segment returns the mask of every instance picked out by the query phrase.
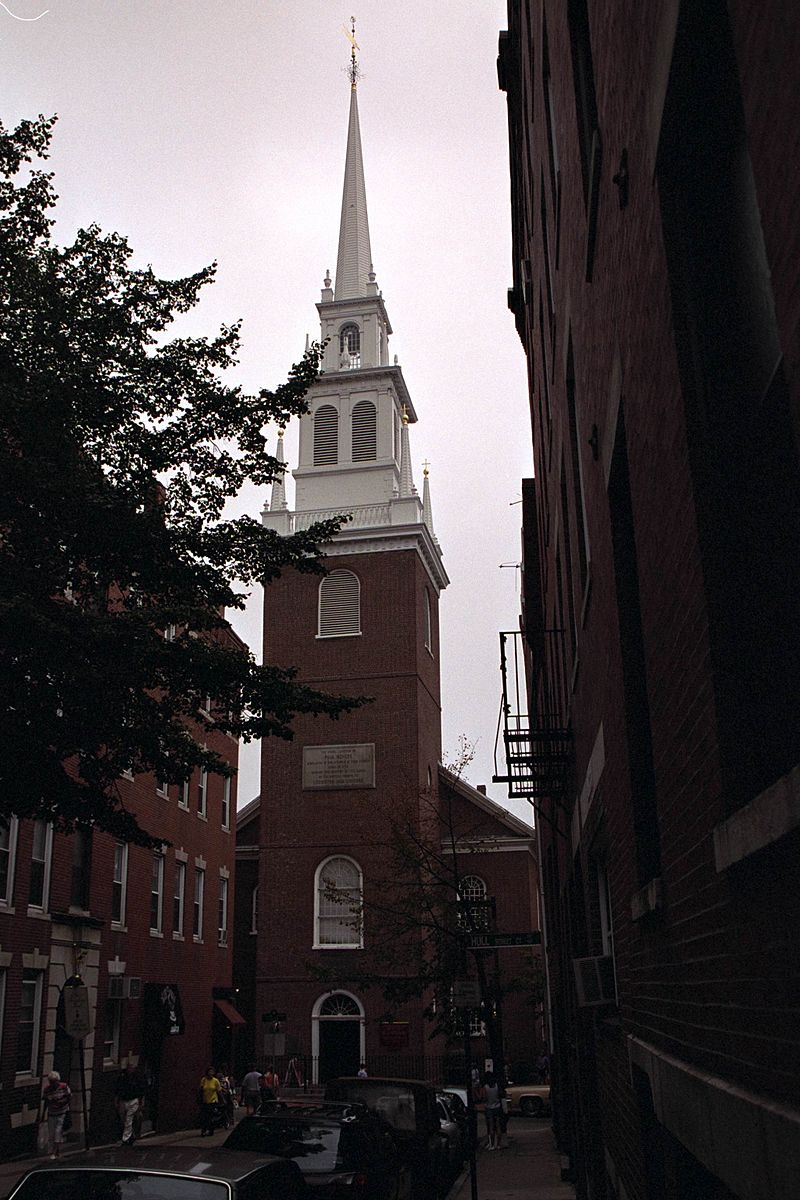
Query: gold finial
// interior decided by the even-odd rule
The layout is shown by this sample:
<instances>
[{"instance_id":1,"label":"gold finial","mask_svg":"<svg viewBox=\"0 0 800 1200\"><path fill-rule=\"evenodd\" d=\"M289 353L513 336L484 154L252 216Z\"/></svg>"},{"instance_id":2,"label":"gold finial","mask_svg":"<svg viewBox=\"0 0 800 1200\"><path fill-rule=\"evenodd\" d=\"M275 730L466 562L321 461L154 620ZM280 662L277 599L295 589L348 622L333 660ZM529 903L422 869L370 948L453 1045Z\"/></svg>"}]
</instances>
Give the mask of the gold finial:
<instances>
[{"instance_id":1,"label":"gold finial","mask_svg":"<svg viewBox=\"0 0 800 1200\"><path fill-rule=\"evenodd\" d=\"M360 72L356 58L356 50L360 49L355 37L355 17L351 15L351 28L349 31L346 26L343 26L343 31L351 46L351 62L348 71L352 90L356 90L357 82Z\"/></svg>"},{"instance_id":2,"label":"gold finial","mask_svg":"<svg viewBox=\"0 0 800 1200\"><path fill-rule=\"evenodd\" d=\"M407 426L409 422L408 410L405 402L403 402L402 407L402 420L403 424Z\"/></svg>"},{"instance_id":3,"label":"gold finial","mask_svg":"<svg viewBox=\"0 0 800 1200\"><path fill-rule=\"evenodd\" d=\"M285 428L284 426L280 426L278 430L278 437L282 439L285 433Z\"/></svg>"},{"instance_id":4,"label":"gold finial","mask_svg":"<svg viewBox=\"0 0 800 1200\"><path fill-rule=\"evenodd\" d=\"M428 460L424 460L423 465L423 473L425 477L428 477L430 464Z\"/></svg>"}]
</instances>

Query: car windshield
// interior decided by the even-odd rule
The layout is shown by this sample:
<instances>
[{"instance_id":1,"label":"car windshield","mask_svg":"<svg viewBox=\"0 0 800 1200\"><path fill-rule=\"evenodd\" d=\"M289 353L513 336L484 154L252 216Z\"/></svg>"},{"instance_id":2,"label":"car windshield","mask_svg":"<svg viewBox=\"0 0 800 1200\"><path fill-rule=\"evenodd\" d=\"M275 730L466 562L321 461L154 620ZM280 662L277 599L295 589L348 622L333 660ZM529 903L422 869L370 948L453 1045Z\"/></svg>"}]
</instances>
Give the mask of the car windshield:
<instances>
[{"instance_id":1,"label":"car windshield","mask_svg":"<svg viewBox=\"0 0 800 1200\"><path fill-rule=\"evenodd\" d=\"M350 1087L347 1082L336 1081L334 1094L339 1098L346 1098L352 1101L359 1101L367 1105L369 1109L382 1117L394 1130L402 1132L415 1132L417 1127L415 1096L413 1091L401 1084L394 1084L381 1081L360 1080Z\"/></svg>"},{"instance_id":2,"label":"car windshield","mask_svg":"<svg viewBox=\"0 0 800 1200\"><path fill-rule=\"evenodd\" d=\"M136 1171L73 1170L65 1169L51 1172L36 1172L27 1179L15 1194L14 1200L40 1200L46 1196L48 1200L230 1200L230 1191L226 1183L202 1179L140 1173Z\"/></svg>"},{"instance_id":3,"label":"car windshield","mask_svg":"<svg viewBox=\"0 0 800 1200\"><path fill-rule=\"evenodd\" d=\"M225 1148L266 1153L295 1160L304 1173L334 1171L340 1164L340 1128L337 1124L280 1117L269 1117L264 1119L243 1120L230 1135L225 1144Z\"/></svg>"}]
</instances>

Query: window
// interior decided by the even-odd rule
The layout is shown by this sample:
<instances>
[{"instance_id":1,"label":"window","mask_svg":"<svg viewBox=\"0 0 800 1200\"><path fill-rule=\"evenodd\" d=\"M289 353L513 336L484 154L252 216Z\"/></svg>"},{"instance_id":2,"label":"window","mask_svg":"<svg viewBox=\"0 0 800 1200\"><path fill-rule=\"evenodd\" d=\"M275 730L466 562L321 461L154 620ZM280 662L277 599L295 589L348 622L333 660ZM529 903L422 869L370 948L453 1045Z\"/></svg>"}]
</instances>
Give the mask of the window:
<instances>
[{"instance_id":1,"label":"window","mask_svg":"<svg viewBox=\"0 0 800 1200\"><path fill-rule=\"evenodd\" d=\"M70 904L74 907L87 911L90 906L90 889L92 854L92 829L76 829L72 839L72 866Z\"/></svg>"},{"instance_id":2,"label":"window","mask_svg":"<svg viewBox=\"0 0 800 1200\"><path fill-rule=\"evenodd\" d=\"M334 406L326 404L319 407L314 414L314 435L313 466L337 464L338 460L338 411Z\"/></svg>"},{"instance_id":3,"label":"window","mask_svg":"<svg viewBox=\"0 0 800 1200\"><path fill-rule=\"evenodd\" d=\"M375 405L369 401L360 401L353 408L351 421L352 427L352 461L374 461L377 456L377 418Z\"/></svg>"},{"instance_id":4,"label":"window","mask_svg":"<svg viewBox=\"0 0 800 1200\"><path fill-rule=\"evenodd\" d=\"M23 973L17 1035L16 1073L37 1074L38 1060L38 1049L42 996L43 971L26 968Z\"/></svg>"},{"instance_id":5,"label":"window","mask_svg":"<svg viewBox=\"0 0 800 1200\"><path fill-rule=\"evenodd\" d=\"M188 810L190 806L190 791L191 781L187 779L181 782L179 793L178 806L184 809Z\"/></svg>"},{"instance_id":6,"label":"window","mask_svg":"<svg viewBox=\"0 0 800 1200\"><path fill-rule=\"evenodd\" d=\"M121 1023L121 1000L107 999L105 1003L104 1012L103 1057L104 1062L119 1062L120 1029Z\"/></svg>"},{"instance_id":7,"label":"window","mask_svg":"<svg viewBox=\"0 0 800 1200\"><path fill-rule=\"evenodd\" d=\"M195 867L195 874L194 898L193 907L193 938L198 941L202 940L203 932L203 917L204 883L205 872L203 868Z\"/></svg>"},{"instance_id":8,"label":"window","mask_svg":"<svg viewBox=\"0 0 800 1200\"><path fill-rule=\"evenodd\" d=\"M229 829L230 825L231 797L231 790L232 782L230 776L223 779L221 823L223 829Z\"/></svg>"},{"instance_id":9,"label":"window","mask_svg":"<svg viewBox=\"0 0 800 1200\"><path fill-rule=\"evenodd\" d=\"M164 637L167 642L171 642L174 641L177 634L177 628L175 624L168 624L164 630Z\"/></svg>"},{"instance_id":10,"label":"window","mask_svg":"<svg viewBox=\"0 0 800 1200\"><path fill-rule=\"evenodd\" d=\"M29 890L29 905L33 908L45 910L48 903L50 864L52 848L52 827L43 820L36 820L33 824L33 841L31 871Z\"/></svg>"},{"instance_id":11,"label":"window","mask_svg":"<svg viewBox=\"0 0 800 1200\"><path fill-rule=\"evenodd\" d=\"M468 1024L469 1026L469 1036L472 1038L485 1036L485 1024L481 1016L480 1010L469 1010Z\"/></svg>"},{"instance_id":12,"label":"window","mask_svg":"<svg viewBox=\"0 0 800 1200\"><path fill-rule=\"evenodd\" d=\"M152 866L151 889L150 932L160 934L162 930L163 909L164 859L164 854L157 852L153 854Z\"/></svg>"},{"instance_id":13,"label":"window","mask_svg":"<svg viewBox=\"0 0 800 1200\"><path fill-rule=\"evenodd\" d=\"M207 813L208 772L205 768L201 768L198 779L197 798L197 808L198 816L206 819Z\"/></svg>"},{"instance_id":14,"label":"window","mask_svg":"<svg viewBox=\"0 0 800 1200\"><path fill-rule=\"evenodd\" d=\"M341 856L325 860L317 869L315 894L316 912L315 948L363 948L362 911L362 877L360 867L352 860Z\"/></svg>"},{"instance_id":15,"label":"window","mask_svg":"<svg viewBox=\"0 0 800 1200\"><path fill-rule=\"evenodd\" d=\"M318 637L352 636L360 634L360 581L353 572L346 570L336 570L330 572L321 582L319 588L319 616Z\"/></svg>"},{"instance_id":16,"label":"window","mask_svg":"<svg viewBox=\"0 0 800 1200\"><path fill-rule=\"evenodd\" d=\"M127 878L128 848L127 843L115 842L112 887L111 920L113 924L120 925L124 924L125 918Z\"/></svg>"},{"instance_id":17,"label":"window","mask_svg":"<svg viewBox=\"0 0 800 1200\"><path fill-rule=\"evenodd\" d=\"M12 906L13 900L16 850L18 834L18 821L16 817L11 817L7 826L0 824L0 905Z\"/></svg>"},{"instance_id":18,"label":"window","mask_svg":"<svg viewBox=\"0 0 800 1200\"><path fill-rule=\"evenodd\" d=\"M461 879L458 890L459 900L459 923L460 927L471 930L484 930L489 928L491 903L487 899L487 888L485 882L476 875L467 875Z\"/></svg>"},{"instance_id":19,"label":"window","mask_svg":"<svg viewBox=\"0 0 800 1200\"><path fill-rule=\"evenodd\" d=\"M220 876L219 883L218 916L218 944L221 946L227 946L228 930L228 892L229 880L224 876Z\"/></svg>"},{"instance_id":20,"label":"window","mask_svg":"<svg viewBox=\"0 0 800 1200\"><path fill-rule=\"evenodd\" d=\"M168 800L169 794L169 785L166 780L157 777L155 789L157 795Z\"/></svg>"},{"instance_id":21,"label":"window","mask_svg":"<svg viewBox=\"0 0 800 1200\"><path fill-rule=\"evenodd\" d=\"M353 369L361 366L360 340L360 331L357 325L352 322L342 327L340 334L340 369Z\"/></svg>"},{"instance_id":22,"label":"window","mask_svg":"<svg viewBox=\"0 0 800 1200\"><path fill-rule=\"evenodd\" d=\"M173 901L173 936L183 937L184 923L184 916L186 869L186 864L181 861L176 861L175 868L175 877Z\"/></svg>"},{"instance_id":23,"label":"window","mask_svg":"<svg viewBox=\"0 0 800 1200\"><path fill-rule=\"evenodd\" d=\"M568 0L568 18L571 46L576 113L587 226L585 278L591 282L599 198L602 155L594 77L587 0Z\"/></svg>"},{"instance_id":24,"label":"window","mask_svg":"<svg viewBox=\"0 0 800 1200\"><path fill-rule=\"evenodd\" d=\"M258 930L258 885L253 887L251 895L251 919L250 934L257 934Z\"/></svg>"},{"instance_id":25,"label":"window","mask_svg":"<svg viewBox=\"0 0 800 1200\"><path fill-rule=\"evenodd\" d=\"M432 654L432 623L430 593L426 587L423 592L424 604L423 618L424 622L424 645Z\"/></svg>"}]
</instances>

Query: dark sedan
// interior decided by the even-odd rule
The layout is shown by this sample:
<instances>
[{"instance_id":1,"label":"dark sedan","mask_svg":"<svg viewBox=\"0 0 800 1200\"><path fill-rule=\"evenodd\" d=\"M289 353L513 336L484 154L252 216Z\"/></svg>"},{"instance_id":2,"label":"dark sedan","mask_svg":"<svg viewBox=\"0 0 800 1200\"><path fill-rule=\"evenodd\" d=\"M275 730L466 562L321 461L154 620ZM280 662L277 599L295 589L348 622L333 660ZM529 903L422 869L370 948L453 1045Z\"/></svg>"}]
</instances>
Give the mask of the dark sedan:
<instances>
[{"instance_id":1,"label":"dark sedan","mask_svg":"<svg viewBox=\"0 0 800 1200\"><path fill-rule=\"evenodd\" d=\"M231 1154L218 1149L153 1146L135 1150L128 1148L94 1152L65 1159L62 1163L49 1162L28 1172L9 1196L9 1200L125 1200L306 1200L307 1192L302 1175L294 1163L267 1155Z\"/></svg>"},{"instance_id":2,"label":"dark sedan","mask_svg":"<svg viewBox=\"0 0 800 1200\"><path fill-rule=\"evenodd\" d=\"M361 1105L297 1103L284 1106L279 1102L267 1110L241 1120L224 1144L223 1150L250 1151L291 1159L298 1165L315 1200L407 1200L410 1192L410 1173L401 1162L391 1130Z\"/></svg>"}]
</instances>

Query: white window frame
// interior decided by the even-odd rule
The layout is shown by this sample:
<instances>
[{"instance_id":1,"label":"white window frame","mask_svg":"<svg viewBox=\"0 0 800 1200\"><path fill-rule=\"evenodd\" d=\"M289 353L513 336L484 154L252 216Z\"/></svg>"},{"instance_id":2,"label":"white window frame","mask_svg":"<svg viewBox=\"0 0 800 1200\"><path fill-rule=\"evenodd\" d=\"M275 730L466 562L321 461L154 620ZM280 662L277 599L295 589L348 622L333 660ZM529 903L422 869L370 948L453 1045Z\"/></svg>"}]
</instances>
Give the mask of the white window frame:
<instances>
[{"instance_id":1,"label":"white window frame","mask_svg":"<svg viewBox=\"0 0 800 1200\"><path fill-rule=\"evenodd\" d=\"M198 943L203 942L203 916L205 881L205 869L196 865L194 877L193 920L192 924L193 940Z\"/></svg>"},{"instance_id":2,"label":"white window frame","mask_svg":"<svg viewBox=\"0 0 800 1200\"><path fill-rule=\"evenodd\" d=\"M616 966L614 950L614 935L609 882L607 870L604 864L597 863L596 868L602 954L611 958L614 981L615 1000L617 996L617 987Z\"/></svg>"},{"instance_id":3,"label":"white window frame","mask_svg":"<svg viewBox=\"0 0 800 1200\"><path fill-rule=\"evenodd\" d=\"M426 649L433 655L432 631L432 609L429 589L426 586L423 590L424 612L423 610L424 630L424 644Z\"/></svg>"},{"instance_id":4,"label":"white window frame","mask_svg":"<svg viewBox=\"0 0 800 1200\"><path fill-rule=\"evenodd\" d=\"M44 913L48 911L50 881L52 861L53 830L51 824L41 819L33 821L33 839L31 851L31 861L43 863L41 902L33 902L30 897L30 882L29 884L28 911ZM34 850L37 832L37 828L44 826L44 857L34 859Z\"/></svg>"},{"instance_id":5,"label":"white window frame","mask_svg":"<svg viewBox=\"0 0 800 1200\"><path fill-rule=\"evenodd\" d=\"M257 883L252 889L251 898L251 913L250 934L254 935L258 933L258 903L259 887Z\"/></svg>"},{"instance_id":6,"label":"white window frame","mask_svg":"<svg viewBox=\"0 0 800 1200\"><path fill-rule=\"evenodd\" d=\"M228 912L229 890L229 878L220 873L219 882L218 911L218 946L227 946L228 938Z\"/></svg>"},{"instance_id":7,"label":"white window frame","mask_svg":"<svg viewBox=\"0 0 800 1200\"><path fill-rule=\"evenodd\" d=\"M152 866L150 900L150 936L163 936L163 908L165 864L165 854L161 851L154 851L152 861ZM154 897L156 910L156 923L153 925L153 907Z\"/></svg>"},{"instance_id":8,"label":"white window frame","mask_svg":"<svg viewBox=\"0 0 800 1200\"><path fill-rule=\"evenodd\" d=\"M3 852L7 854L7 874L5 894L0 894L0 906L13 911L14 890L16 871L16 862L19 826L18 818L12 816L7 827L8 845Z\"/></svg>"},{"instance_id":9,"label":"white window frame","mask_svg":"<svg viewBox=\"0 0 800 1200\"><path fill-rule=\"evenodd\" d=\"M22 986L32 981L24 979L26 974L35 975L32 1033L30 1062L27 1067L20 1068L15 1065L15 1073L16 1077L25 1076L34 1076L38 1075L39 1049L39 1042L41 1027L42 1004L44 977L44 970L24 968Z\"/></svg>"},{"instance_id":10,"label":"white window frame","mask_svg":"<svg viewBox=\"0 0 800 1200\"><path fill-rule=\"evenodd\" d=\"M118 1063L121 1029L122 1001L117 999L107 998L105 1003L104 1020L103 1063ZM110 1010L112 1015L111 1039L104 1037L108 1029L104 1027ZM108 1047L111 1051L110 1055L105 1052Z\"/></svg>"},{"instance_id":11,"label":"white window frame","mask_svg":"<svg viewBox=\"0 0 800 1200\"><path fill-rule=\"evenodd\" d=\"M318 588L318 606L317 639L361 636L362 631L361 622L361 581L356 573L347 569L341 568L329 572L321 581ZM323 632L323 594L326 584L330 587L332 581L338 576L349 576L356 581L355 602L355 622L356 628L347 629L343 631L336 630ZM331 622L330 614L326 614L326 621Z\"/></svg>"},{"instance_id":12,"label":"white window frame","mask_svg":"<svg viewBox=\"0 0 800 1200\"><path fill-rule=\"evenodd\" d=\"M459 907L458 916L459 928L470 929L474 924L479 928L489 929L488 912L486 905L488 897L488 889L485 881L478 875L471 873L459 879L458 892ZM467 920L466 909L470 902L480 906L473 914L473 919L471 923ZM477 913L487 914L484 920L476 921Z\"/></svg>"},{"instance_id":13,"label":"white window frame","mask_svg":"<svg viewBox=\"0 0 800 1200\"><path fill-rule=\"evenodd\" d=\"M111 924L112 928L125 929L127 890L127 883L129 852L128 843L114 841L114 855L112 869L112 911ZM116 919L113 915L113 894L115 885L119 887L120 901L120 914ZM119 860L121 867L120 876L117 875L117 866Z\"/></svg>"},{"instance_id":14,"label":"white window frame","mask_svg":"<svg viewBox=\"0 0 800 1200\"><path fill-rule=\"evenodd\" d=\"M197 814L200 819L207 820L208 794L208 772L206 768L201 768L199 774L197 789Z\"/></svg>"},{"instance_id":15,"label":"white window frame","mask_svg":"<svg viewBox=\"0 0 800 1200\"><path fill-rule=\"evenodd\" d=\"M190 808L191 786L191 777L182 781L179 786L178 801L178 807L188 811Z\"/></svg>"},{"instance_id":16,"label":"white window frame","mask_svg":"<svg viewBox=\"0 0 800 1200\"><path fill-rule=\"evenodd\" d=\"M166 626L164 630L164 637L165 641L170 642L174 641L177 635L177 626L171 623Z\"/></svg>"},{"instance_id":17,"label":"white window frame","mask_svg":"<svg viewBox=\"0 0 800 1200\"><path fill-rule=\"evenodd\" d=\"M349 941L331 942L322 940L321 921L324 917L320 911L321 893L323 889L324 870L333 862L342 860L352 865L357 871L357 884L355 888L343 889L352 893L357 891L359 912L363 913L363 874L360 864L348 855L337 854L328 857L319 864L315 872L314 881L314 928L313 949L323 950L338 949L364 949L363 919L359 919L351 928L352 935Z\"/></svg>"},{"instance_id":18,"label":"white window frame","mask_svg":"<svg viewBox=\"0 0 800 1200\"><path fill-rule=\"evenodd\" d=\"M225 830L230 829L231 800L232 786L232 778L229 776L223 778L223 787L221 817L221 827Z\"/></svg>"},{"instance_id":19,"label":"white window frame","mask_svg":"<svg viewBox=\"0 0 800 1200\"><path fill-rule=\"evenodd\" d=\"M184 937L185 904L186 862L176 858L175 867L175 877L173 891L173 939L180 940Z\"/></svg>"},{"instance_id":20,"label":"white window frame","mask_svg":"<svg viewBox=\"0 0 800 1200\"><path fill-rule=\"evenodd\" d=\"M156 795L167 800L169 797L169 785L168 781L156 777L155 784L155 791Z\"/></svg>"}]
</instances>

